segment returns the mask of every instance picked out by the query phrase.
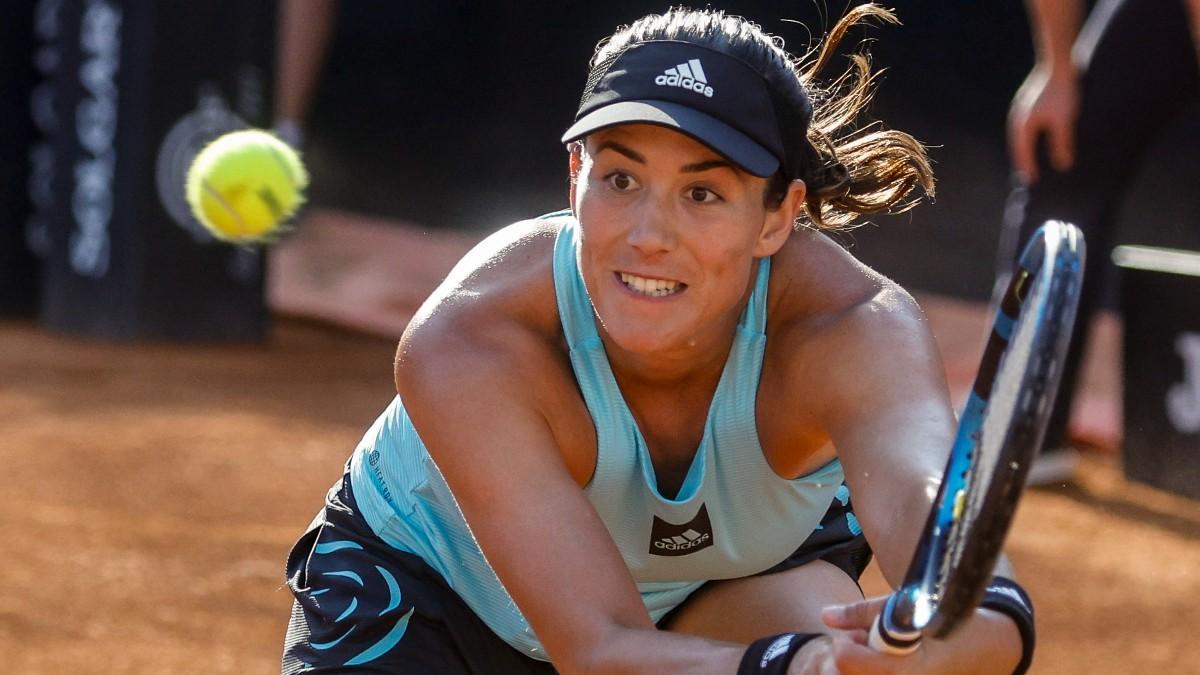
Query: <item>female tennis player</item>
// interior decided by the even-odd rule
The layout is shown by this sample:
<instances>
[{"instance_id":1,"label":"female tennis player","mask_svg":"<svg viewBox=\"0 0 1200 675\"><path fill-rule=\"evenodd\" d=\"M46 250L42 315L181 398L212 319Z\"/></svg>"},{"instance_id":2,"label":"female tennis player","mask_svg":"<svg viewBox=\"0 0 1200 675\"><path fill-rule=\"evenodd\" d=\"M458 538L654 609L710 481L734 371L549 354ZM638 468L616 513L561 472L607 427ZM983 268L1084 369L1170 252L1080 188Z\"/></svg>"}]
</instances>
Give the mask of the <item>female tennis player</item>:
<instances>
[{"instance_id":1,"label":"female tennis player","mask_svg":"<svg viewBox=\"0 0 1200 675\"><path fill-rule=\"evenodd\" d=\"M901 581L944 466L955 423L938 354L918 305L903 290L857 261L822 231L849 224L860 215L909 207L918 189L932 190L930 166L920 144L904 133L856 123L871 94L871 71L866 56L854 56L852 70L825 88L815 79L848 28L866 18L893 20L885 10L863 5L841 20L803 68L754 23L715 11L670 10L620 29L598 47L575 121L562 137L569 151L570 210L502 228L467 255L423 306L404 334L395 361L397 396L367 432L317 517L290 554L287 579L295 601L284 652L283 672L524 673L607 673L1012 672L1031 648L1025 617L983 608L949 641L930 641L904 658L872 652L864 640L879 601L864 601L856 580L874 551L891 583Z\"/></svg>"}]
</instances>

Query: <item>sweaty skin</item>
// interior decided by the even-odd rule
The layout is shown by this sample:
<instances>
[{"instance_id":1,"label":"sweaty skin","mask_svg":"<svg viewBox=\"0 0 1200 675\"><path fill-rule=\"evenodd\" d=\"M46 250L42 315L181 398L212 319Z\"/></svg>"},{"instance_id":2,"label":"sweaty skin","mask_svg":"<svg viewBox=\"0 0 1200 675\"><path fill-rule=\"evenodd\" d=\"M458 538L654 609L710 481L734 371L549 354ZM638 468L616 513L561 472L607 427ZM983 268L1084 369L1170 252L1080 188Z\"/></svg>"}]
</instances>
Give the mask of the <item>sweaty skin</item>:
<instances>
[{"instance_id":1,"label":"sweaty skin","mask_svg":"<svg viewBox=\"0 0 1200 675\"><path fill-rule=\"evenodd\" d=\"M841 457L860 521L889 580L899 583L925 517L953 435L954 422L941 364L923 316L911 297L821 234L791 227L805 199L804 183L794 181L780 209L768 210L762 200L766 180L749 175L683 134L648 125L627 125L595 133L571 152L571 206L581 225L581 268L612 370L648 444L662 492L677 491L701 437L706 414L750 289L755 258L772 255L767 345L755 419L767 462L782 478L796 477ZM595 469L597 453L593 421L575 383L557 311L552 274L553 224L533 220L511 226L488 238L461 262L413 319L396 354L396 384L407 410L453 491L483 551L562 673L734 673L750 639L797 629L830 632L821 619L822 606L862 600L854 581L822 561L776 575L714 583L663 632L652 624L621 555L582 490ZM921 648L923 672L1011 672L1020 654L1020 639L1011 620L982 610L954 640ZM837 663L876 669L885 657L866 650L853 605L843 618L826 616L836 630L795 659L789 672L827 672Z\"/></svg>"}]
</instances>

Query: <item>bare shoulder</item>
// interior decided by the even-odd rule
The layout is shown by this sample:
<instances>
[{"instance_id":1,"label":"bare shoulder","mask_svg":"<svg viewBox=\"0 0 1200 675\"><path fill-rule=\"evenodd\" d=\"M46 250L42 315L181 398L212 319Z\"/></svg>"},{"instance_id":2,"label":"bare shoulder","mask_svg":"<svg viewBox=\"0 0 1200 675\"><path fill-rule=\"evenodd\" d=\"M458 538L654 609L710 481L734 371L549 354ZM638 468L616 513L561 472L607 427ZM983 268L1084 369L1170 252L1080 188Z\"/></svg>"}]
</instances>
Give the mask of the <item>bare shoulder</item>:
<instances>
[{"instance_id":1,"label":"bare shoulder","mask_svg":"<svg viewBox=\"0 0 1200 675\"><path fill-rule=\"evenodd\" d=\"M402 388L420 382L428 375L471 372L487 361L489 372L514 361L508 357L529 357L551 345L559 332L554 294L552 262L557 226L551 221L534 220L515 223L487 237L464 256L416 313L402 336L396 360L397 385Z\"/></svg>"},{"instance_id":2,"label":"bare shoulder","mask_svg":"<svg viewBox=\"0 0 1200 675\"><path fill-rule=\"evenodd\" d=\"M436 454L434 428L445 411L454 410L461 420L464 412L486 427L496 428L497 418L506 419L505 428L541 427L555 438L559 446L579 447L576 429L583 428L571 422L587 412L576 393L557 309L553 277L553 251L562 220L551 219L519 222L502 229L482 241L462 259L416 313L402 337L395 360L395 386L423 436Z\"/></svg>"},{"instance_id":3,"label":"bare shoulder","mask_svg":"<svg viewBox=\"0 0 1200 675\"><path fill-rule=\"evenodd\" d=\"M898 284L868 267L827 236L811 231L799 231L773 259L769 316L785 342L795 339L811 340L852 338L870 342L894 330L926 330L925 316L912 296Z\"/></svg>"},{"instance_id":4,"label":"bare shoulder","mask_svg":"<svg viewBox=\"0 0 1200 675\"><path fill-rule=\"evenodd\" d=\"M838 244L820 233L799 231L775 257L772 271L767 356L773 393L789 401L802 400L813 418L826 418L860 406L865 395L908 390L940 398L945 388L942 365L925 316L913 297L899 285L861 263ZM825 425L813 420L812 425L823 429Z\"/></svg>"}]
</instances>

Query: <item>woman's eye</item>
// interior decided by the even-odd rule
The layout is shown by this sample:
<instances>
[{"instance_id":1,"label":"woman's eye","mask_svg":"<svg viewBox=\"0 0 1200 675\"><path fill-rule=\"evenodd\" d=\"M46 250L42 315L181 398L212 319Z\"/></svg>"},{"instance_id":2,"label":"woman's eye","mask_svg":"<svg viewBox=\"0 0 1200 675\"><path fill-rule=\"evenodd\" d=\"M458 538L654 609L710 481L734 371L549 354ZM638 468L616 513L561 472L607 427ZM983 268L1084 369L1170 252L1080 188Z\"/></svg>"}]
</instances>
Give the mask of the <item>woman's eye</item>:
<instances>
[{"instance_id":1,"label":"woman's eye","mask_svg":"<svg viewBox=\"0 0 1200 675\"><path fill-rule=\"evenodd\" d=\"M688 189L687 194L691 200L700 203L710 203L720 200L720 196L708 188L702 187L693 187Z\"/></svg>"},{"instance_id":2,"label":"woman's eye","mask_svg":"<svg viewBox=\"0 0 1200 675\"><path fill-rule=\"evenodd\" d=\"M624 173L616 172L609 175L606 180L612 188L619 192L624 192L629 191L637 187L637 182L629 175Z\"/></svg>"}]
</instances>

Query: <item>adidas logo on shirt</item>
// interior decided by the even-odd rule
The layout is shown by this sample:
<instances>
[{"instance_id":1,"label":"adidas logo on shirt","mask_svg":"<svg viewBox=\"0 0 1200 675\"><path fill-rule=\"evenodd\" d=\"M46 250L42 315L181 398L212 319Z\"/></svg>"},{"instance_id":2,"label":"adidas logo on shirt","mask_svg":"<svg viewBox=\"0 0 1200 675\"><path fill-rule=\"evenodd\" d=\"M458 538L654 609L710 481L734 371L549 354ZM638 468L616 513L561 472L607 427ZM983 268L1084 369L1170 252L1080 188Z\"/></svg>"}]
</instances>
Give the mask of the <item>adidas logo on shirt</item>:
<instances>
[{"instance_id":1,"label":"adidas logo on shirt","mask_svg":"<svg viewBox=\"0 0 1200 675\"><path fill-rule=\"evenodd\" d=\"M690 529L688 529L680 535L664 537L654 542L654 547L661 551L686 551L705 544L711 539L710 534L706 533L702 534Z\"/></svg>"},{"instance_id":2,"label":"adidas logo on shirt","mask_svg":"<svg viewBox=\"0 0 1200 675\"><path fill-rule=\"evenodd\" d=\"M706 506L702 504L696 515L691 521L681 524L670 523L655 515L653 516L649 554L661 556L679 556L691 554L713 545L713 530Z\"/></svg>"},{"instance_id":3,"label":"adidas logo on shirt","mask_svg":"<svg viewBox=\"0 0 1200 675\"><path fill-rule=\"evenodd\" d=\"M699 59L692 59L687 62L665 70L663 74L655 77L655 83L660 86L675 86L690 90L710 98L715 94L712 87L708 85L707 80Z\"/></svg>"}]
</instances>

